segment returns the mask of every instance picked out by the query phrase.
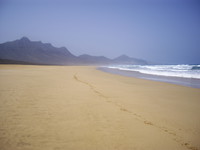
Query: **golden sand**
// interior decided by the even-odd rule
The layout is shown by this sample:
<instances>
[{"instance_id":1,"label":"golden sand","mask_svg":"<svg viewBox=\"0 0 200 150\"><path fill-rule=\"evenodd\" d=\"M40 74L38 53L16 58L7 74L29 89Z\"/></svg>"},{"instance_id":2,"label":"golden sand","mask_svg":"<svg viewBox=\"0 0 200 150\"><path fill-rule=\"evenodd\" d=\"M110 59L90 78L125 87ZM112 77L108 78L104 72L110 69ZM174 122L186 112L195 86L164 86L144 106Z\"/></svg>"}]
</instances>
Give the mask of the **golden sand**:
<instances>
[{"instance_id":1,"label":"golden sand","mask_svg":"<svg viewBox=\"0 0 200 150\"><path fill-rule=\"evenodd\" d=\"M0 149L3 150L200 150L200 89L197 89L170 84L126 77L106 73L96 70L95 67L43 66L0 65Z\"/></svg>"}]
</instances>

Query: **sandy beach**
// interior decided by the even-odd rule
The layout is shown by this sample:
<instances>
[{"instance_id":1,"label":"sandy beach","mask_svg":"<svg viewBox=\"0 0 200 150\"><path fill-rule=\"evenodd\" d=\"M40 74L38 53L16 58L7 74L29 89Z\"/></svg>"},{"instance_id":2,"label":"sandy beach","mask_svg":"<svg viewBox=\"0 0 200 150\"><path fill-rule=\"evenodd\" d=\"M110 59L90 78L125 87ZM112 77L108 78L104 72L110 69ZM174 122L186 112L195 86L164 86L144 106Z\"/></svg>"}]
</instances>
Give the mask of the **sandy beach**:
<instances>
[{"instance_id":1,"label":"sandy beach","mask_svg":"<svg viewBox=\"0 0 200 150\"><path fill-rule=\"evenodd\" d=\"M0 65L0 149L3 150L200 150L200 89L198 89L171 84L127 77L106 73L96 69L95 67L72 66L42 66L20 65Z\"/></svg>"}]
</instances>

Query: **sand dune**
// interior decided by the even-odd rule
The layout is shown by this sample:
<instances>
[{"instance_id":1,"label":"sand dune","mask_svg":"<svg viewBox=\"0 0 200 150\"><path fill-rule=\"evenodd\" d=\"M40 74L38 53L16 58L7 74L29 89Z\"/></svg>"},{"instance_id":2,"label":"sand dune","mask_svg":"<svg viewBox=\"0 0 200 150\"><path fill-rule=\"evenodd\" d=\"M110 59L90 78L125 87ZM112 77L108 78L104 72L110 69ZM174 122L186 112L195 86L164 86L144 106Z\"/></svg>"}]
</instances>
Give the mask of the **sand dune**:
<instances>
[{"instance_id":1,"label":"sand dune","mask_svg":"<svg viewBox=\"0 0 200 150\"><path fill-rule=\"evenodd\" d=\"M46 66L0 65L0 150L61 150L65 149L74 150L163 150L200 150L200 120L199 116L200 112L200 89L197 89L164 83L126 77L104 73L92 67Z\"/></svg>"}]
</instances>

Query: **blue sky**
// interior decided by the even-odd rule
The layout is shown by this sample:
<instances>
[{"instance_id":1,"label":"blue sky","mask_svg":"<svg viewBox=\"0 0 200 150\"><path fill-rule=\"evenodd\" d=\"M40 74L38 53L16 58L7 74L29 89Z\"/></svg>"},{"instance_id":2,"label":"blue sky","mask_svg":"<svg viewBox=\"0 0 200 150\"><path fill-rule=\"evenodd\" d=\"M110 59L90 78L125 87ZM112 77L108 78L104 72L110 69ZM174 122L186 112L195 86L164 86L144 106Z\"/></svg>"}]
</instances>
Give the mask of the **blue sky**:
<instances>
[{"instance_id":1,"label":"blue sky","mask_svg":"<svg viewBox=\"0 0 200 150\"><path fill-rule=\"evenodd\" d=\"M133 57L140 58L156 62L166 63L195 64L200 64L200 0L0 0L0 43L15 40L25 36L32 40L52 43L56 47L65 46L71 52L76 55L86 54L95 55L103 55L110 58L113 58L123 54Z\"/></svg>"}]
</instances>

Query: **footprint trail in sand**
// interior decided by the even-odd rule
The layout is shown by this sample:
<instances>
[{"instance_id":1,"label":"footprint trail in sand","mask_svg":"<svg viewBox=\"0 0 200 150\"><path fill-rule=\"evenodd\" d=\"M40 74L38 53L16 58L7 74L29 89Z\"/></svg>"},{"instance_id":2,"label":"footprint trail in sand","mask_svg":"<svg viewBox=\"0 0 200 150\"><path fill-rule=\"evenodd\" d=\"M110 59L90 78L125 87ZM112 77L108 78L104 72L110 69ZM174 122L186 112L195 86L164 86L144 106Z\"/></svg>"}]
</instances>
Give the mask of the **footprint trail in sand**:
<instances>
[{"instance_id":1,"label":"footprint trail in sand","mask_svg":"<svg viewBox=\"0 0 200 150\"><path fill-rule=\"evenodd\" d=\"M105 95L101 92L96 89L95 86L94 86L88 82L84 81L76 74L72 77L78 82L84 84L90 88L93 92L94 93L98 96L102 98L105 102L109 103L117 107L123 112L128 113L134 116L134 120L135 119L140 122L145 124L146 125L151 126L158 129L167 134L175 141L181 145L185 147L190 150L197 150L199 149L195 147L190 144L190 142L187 142L183 141L183 138L177 135L178 134L174 132L176 131L172 131L170 130L166 127L157 125L151 121L148 120L143 117L137 113L131 111L126 108L122 105L113 101L110 100L108 96Z\"/></svg>"}]
</instances>

